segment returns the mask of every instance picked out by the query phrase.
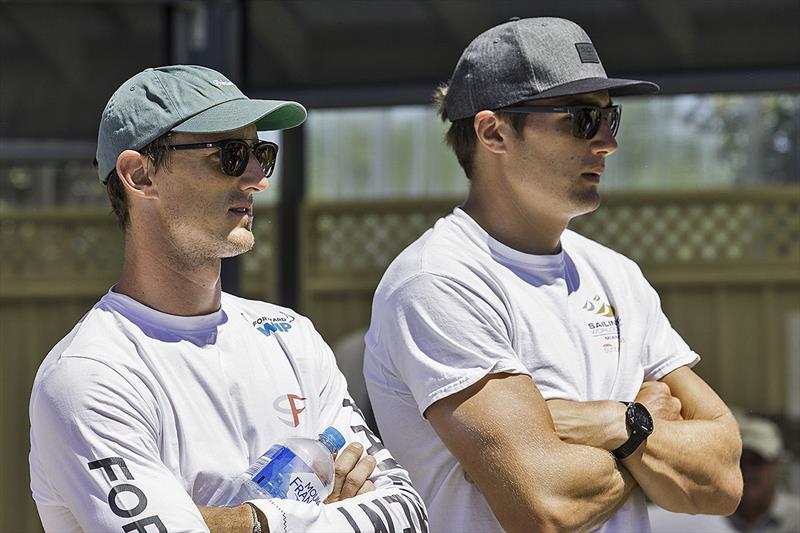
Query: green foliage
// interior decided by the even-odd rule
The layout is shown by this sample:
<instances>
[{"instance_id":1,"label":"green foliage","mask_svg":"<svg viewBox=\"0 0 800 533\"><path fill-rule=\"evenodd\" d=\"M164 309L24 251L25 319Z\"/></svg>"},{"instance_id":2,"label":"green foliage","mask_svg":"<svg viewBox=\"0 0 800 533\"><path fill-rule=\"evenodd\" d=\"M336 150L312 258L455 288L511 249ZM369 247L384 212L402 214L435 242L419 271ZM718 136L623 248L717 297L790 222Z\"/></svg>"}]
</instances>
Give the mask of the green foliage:
<instances>
[{"instance_id":1,"label":"green foliage","mask_svg":"<svg viewBox=\"0 0 800 533\"><path fill-rule=\"evenodd\" d=\"M800 96L793 94L770 94L765 95L731 96L715 96L703 104L708 108L688 116L690 123L700 131L716 135L720 140L717 152L718 158L730 165L733 182L737 184L778 183L800 183L800 151L797 146L800 133Z\"/></svg>"}]
</instances>

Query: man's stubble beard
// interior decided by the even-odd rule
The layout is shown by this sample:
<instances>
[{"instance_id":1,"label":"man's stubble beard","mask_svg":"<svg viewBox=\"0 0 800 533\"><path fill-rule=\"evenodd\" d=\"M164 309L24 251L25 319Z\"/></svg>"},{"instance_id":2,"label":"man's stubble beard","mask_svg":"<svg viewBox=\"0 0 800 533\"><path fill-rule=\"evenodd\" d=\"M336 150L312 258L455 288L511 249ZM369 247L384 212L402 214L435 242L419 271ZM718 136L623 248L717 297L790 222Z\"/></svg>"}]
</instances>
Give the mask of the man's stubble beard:
<instances>
[{"instance_id":1,"label":"man's stubble beard","mask_svg":"<svg viewBox=\"0 0 800 533\"><path fill-rule=\"evenodd\" d=\"M239 236L237 235L229 239L223 247L219 256L224 258L237 256L245 253L249 251L253 248L255 241L252 231L248 228L247 234Z\"/></svg>"},{"instance_id":2,"label":"man's stubble beard","mask_svg":"<svg viewBox=\"0 0 800 533\"><path fill-rule=\"evenodd\" d=\"M598 186L592 187L581 187L585 184L576 185L574 188L570 188L564 200L564 205L571 205L573 211L572 218L588 214L593 212L598 209L601 203L601 198Z\"/></svg>"},{"instance_id":3,"label":"man's stubble beard","mask_svg":"<svg viewBox=\"0 0 800 533\"><path fill-rule=\"evenodd\" d=\"M192 222L187 221L172 227L172 249L170 255L170 262L177 267L191 269L225 258L237 256L249 251L254 247L255 239L249 225L245 227L238 227L232 230L228 235L215 238L204 233L196 239L191 239L192 235L197 233L197 229Z\"/></svg>"}]
</instances>

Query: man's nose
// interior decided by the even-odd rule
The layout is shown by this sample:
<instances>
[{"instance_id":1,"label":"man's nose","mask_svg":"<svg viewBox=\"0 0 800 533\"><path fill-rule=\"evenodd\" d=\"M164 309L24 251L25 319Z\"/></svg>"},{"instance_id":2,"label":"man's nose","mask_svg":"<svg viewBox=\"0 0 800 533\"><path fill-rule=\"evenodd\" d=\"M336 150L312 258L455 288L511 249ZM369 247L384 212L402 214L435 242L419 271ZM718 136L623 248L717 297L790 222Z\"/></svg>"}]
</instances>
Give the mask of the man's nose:
<instances>
[{"instance_id":1,"label":"man's nose","mask_svg":"<svg viewBox=\"0 0 800 533\"><path fill-rule=\"evenodd\" d=\"M248 163L244 173L240 177L240 188L243 190L251 190L256 192L260 192L268 187L269 181L257 159L252 153L250 153Z\"/></svg>"},{"instance_id":2,"label":"man's nose","mask_svg":"<svg viewBox=\"0 0 800 533\"><path fill-rule=\"evenodd\" d=\"M608 120L603 117L600 127L595 135L591 140L593 153L600 155L607 156L615 152L618 148L618 144L611 130Z\"/></svg>"}]
</instances>

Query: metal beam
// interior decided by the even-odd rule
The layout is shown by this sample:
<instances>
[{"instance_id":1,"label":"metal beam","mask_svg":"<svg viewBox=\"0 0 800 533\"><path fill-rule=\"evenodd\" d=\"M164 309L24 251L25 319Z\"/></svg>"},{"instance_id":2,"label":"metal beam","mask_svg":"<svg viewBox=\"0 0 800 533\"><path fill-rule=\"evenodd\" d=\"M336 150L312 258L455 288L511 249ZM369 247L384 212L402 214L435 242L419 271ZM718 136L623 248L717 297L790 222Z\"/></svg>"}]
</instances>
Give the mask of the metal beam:
<instances>
[{"instance_id":1,"label":"metal beam","mask_svg":"<svg viewBox=\"0 0 800 533\"><path fill-rule=\"evenodd\" d=\"M647 17L652 21L662 38L670 47L683 66L690 67L695 64L695 56L696 34L690 14L683 7L682 2L665 2L661 0L638 0L638 4Z\"/></svg>"},{"instance_id":2,"label":"metal beam","mask_svg":"<svg viewBox=\"0 0 800 533\"><path fill-rule=\"evenodd\" d=\"M300 232L301 216L301 207L305 194L306 182L305 139L305 124L282 132L282 144L284 149L279 216L278 255L279 304L291 308L298 308L300 301L301 254L300 243L302 237Z\"/></svg>"},{"instance_id":3,"label":"metal beam","mask_svg":"<svg viewBox=\"0 0 800 533\"><path fill-rule=\"evenodd\" d=\"M800 69L762 69L757 70L694 71L672 72L615 72L613 77L651 80L662 86L660 94L700 94L736 92L800 91ZM431 80L426 83L392 84L373 84L330 86L323 88L307 88L291 86L250 90L250 97L269 99L291 99L299 101L309 108L371 107L378 106L431 104L431 94L439 81Z\"/></svg>"},{"instance_id":4,"label":"metal beam","mask_svg":"<svg viewBox=\"0 0 800 533\"><path fill-rule=\"evenodd\" d=\"M60 87L61 91L67 90L80 95L83 86L90 78L84 68L84 64L74 59L80 56L80 41L74 37L75 27L61 24L50 25L46 33L41 28L44 20L54 14L48 11L49 6L45 5L25 6L25 10L18 5L4 6L4 16L20 35L19 39L27 42L29 47L35 51L45 62L39 65L40 69L47 71L52 79L59 79L65 84Z\"/></svg>"},{"instance_id":5,"label":"metal beam","mask_svg":"<svg viewBox=\"0 0 800 533\"><path fill-rule=\"evenodd\" d=\"M91 161L95 157L96 139L76 140L52 139L16 139L0 138L0 161L31 161L42 160L46 161L59 160L86 160Z\"/></svg>"},{"instance_id":6,"label":"metal beam","mask_svg":"<svg viewBox=\"0 0 800 533\"><path fill-rule=\"evenodd\" d=\"M255 41L256 49L265 49L264 60L270 62L277 61L287 81L303 81L309 79L312 66L309 37L306 27L284 3L280 1L254 2L249 3L248 22L250 28L249 37ZM258 64L251 60L251 64Z\"/></svg>"},{"instance_id":7,"label":"metal beam","mask_svg":"<svg viewBox=\"0 0 800 533\"><path fill-rule=\"evenodd\" d=\"M458 2L450 0L422 0L423 7L427 8L432 18L441 26L445 28L447 32L459 46L460 51L478 35L496 23L496 7L490 2L481 1L477 2Z\"/></svg>"},{"instance_id":8,"label":"metal beam","mask_svg":"<svg viewBox=\"0 0 800 533\"><path fill-rule=\"evenodd\" d=\"M241 0L193 0L174 5L171 12L172 40L171 60L175 63L186 64L199 64L220 71L233 81L239 84L242 72L241 57L242 13Z\"/></svg>"},{"instance_id":9,"label":"metal beam","mask_svg":"<svg viewBox=\"0 0 800 533\"><path fill-rule=\"evenodd\" d=\"M734 70L663 73L656 72L650 73L633 73L629 75L622 73L618 77L629 77L635 79L644 79L654 81L662 87L660 94L700 94L738 92L759 92L800 91L800 68L784 69Z\"/></svg>"}]
</instances>

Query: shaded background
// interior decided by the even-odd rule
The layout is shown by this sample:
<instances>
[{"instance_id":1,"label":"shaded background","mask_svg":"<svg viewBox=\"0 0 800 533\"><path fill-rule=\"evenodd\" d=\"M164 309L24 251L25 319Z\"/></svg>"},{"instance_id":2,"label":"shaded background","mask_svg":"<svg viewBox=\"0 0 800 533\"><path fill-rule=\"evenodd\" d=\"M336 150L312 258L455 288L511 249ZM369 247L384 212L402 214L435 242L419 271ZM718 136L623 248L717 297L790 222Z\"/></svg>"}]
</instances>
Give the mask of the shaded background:
<instances>
[{"instance_id":1,"label":"shaded background","mask_svg":"<svg viewBox=\"0 0 800 533\"><path fill-rule=\"evenodd\" d=\"M281 144L279 165L269 190L258 197L255 250L224 265L223 288L229 291L294 307L308 315L333 346L357 397L361 392L359 334L368 325L372 293L388 262L437 218L459 204L468 186L453 156L440 141L445 130L429 105L432 90L449 76L463 48L478 33L513 16L557 16L572 19L588 31L610 75L655 80L663 89L657 97L620 99L625 109L618 153L611 158L604 179L604 205L595 213L575 220L572 227L636 259L659 292L669 319L704 360L695 368L728 402L781 421L789 446L797 455L800 408L800 53L797 37L800 3L795 0L553 0L531 1L423 0L373 1L311 0L0 1L0 405L0 530L37 531L40 527L28 487L28 397L37 366L46 353L114 282L121 266L122 238L92 167L98 118L110 94L127 78L146 67L174 63L198 63L221 70L251 97L298 100L311 110L305 126L270 136Z\"/></svg>"}]
</instances>

